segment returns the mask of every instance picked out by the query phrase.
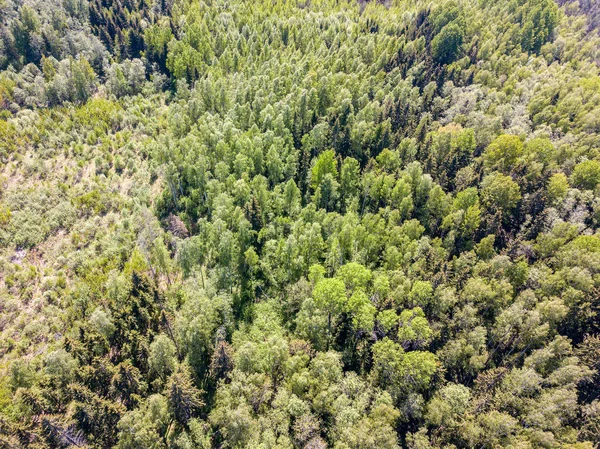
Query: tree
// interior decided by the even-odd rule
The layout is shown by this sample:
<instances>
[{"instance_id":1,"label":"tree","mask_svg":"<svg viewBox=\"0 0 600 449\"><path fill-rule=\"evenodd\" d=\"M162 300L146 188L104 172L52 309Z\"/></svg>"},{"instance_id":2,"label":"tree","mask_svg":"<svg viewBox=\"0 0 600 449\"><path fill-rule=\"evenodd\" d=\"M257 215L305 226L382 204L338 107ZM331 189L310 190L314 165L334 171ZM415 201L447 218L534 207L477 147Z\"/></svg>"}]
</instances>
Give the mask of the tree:
<instances>
[{"instance_id":1,"label":"tree","mask_svg":"<svg viewBox=\"0 0 600 449\"><path fill-rule=\"evenodd\" d=\"M440 32L434 38L431 43L431 53L433 57L438 63L443 64L451 63L457 58L460 53L464 37L464 33L461 27L456 23L450 23L442 28Z\"/></svg>"},{"instance_id":2,"label":"tree","mask_svg":"<svg viewBox=\"0 0 600 449\"><path fill-rule=\"evenodd\" d=\"M149 59L158 63L163 70L166 70L166 65L168 50L168 43L172 40L173 36L171 28L166 18L162 18L160 21L148 27L144 31L144 40L147 49L146 54Z\"/></svg>"},{"instance_id":3,"label":"tree","mask_svg":"<svg viewBox=\"0 0 600 449\"><path fill-rule=\"evenodd\" d=\"M91 325L101 334L107 339L111 338L116 330L111 314L100 307L98 307L93 312L89 319Z\"/></svg>"},{"instance_id":4,"label":"tree","mask_svg":"<svg viewBox=\"0 0 600 449\"><path fill-rule=\"evenodd\" d=\"M315 192L314 199L314 203L320 207L328 211L335 210L338 203L339 193L339 184L338 182L331 173L327 173L320 182Z\"/></svg>"},{"instance_id":5,"label":"tree","mask_svg":"<svg viewBox=\"0 0 600 449\"><path fill-rule=\"evenodd\" d=\"M425 316L425 315L420 307L417 307L411 310L404 310L401 314L399 320L398 340L402 345L405 350L411 348L411 347L417 349L427 344L432 336L432 331Z\"/></svg>"},{"instance_id":6,"label":"tree","mask_svg":"<svg viewBox=\"0 0 600 449\"><path fill-rule=\"evenodd\" d=\"M71 58L70 65L70 70L72 78L73 94L73 100L77 102L84 103L90 98L93 92L96 77L95 73L89 63L85 58L81 58L78 62Z\"/></svg>"},{"instance_id":7,"label":"tree","mask_svg":"<svg viewBox=\"0 0 600 449\"><path fill-rule=\"evenodd\" d=\"M24 5L19 11L19 19L12 22L12 34L15 40L16 49L23 59L18 62L24 65L30 62L37 63L41 57L41 48L37 45L39 37L37 34L41 26L39 18L35 10L28 5Z\"/></svg>"},{"instance_id":8,"label":"tree","mask_svg":"<svg viewBox=\"0 0 600 449\"><path fill-rule=\"evenodd\" d=\"M522 6L521 21L522 28L521 33L521 45L523 50L531 52L539 52L543 44L547 42L552 36L554 29L558 23L558 8L556 4L549 0L526 1Z\"/></svg>"},{"instance_id":9,"label":"tree","mask_svg":"<svg viewBox=\"0 0 600 449\"><path fill-rule=\"evenodd\" d=\"M438 391L435 396L428 404L426 419L431 425L439 427L444 426L455 427L460 424L465 419L465 415L468 411L472 396L471 391L463 385L450 383Z\"/></svg>"},{"instance_id":10,"label":"tree","mask_svg":"<svg viewBox=\"0 0 600 449\"><path fill-rule=\"evenodd\" d=\"M165 334L159 334L151 344L148 359L148 363L150 370L163 380L174 370L177 363L177 352L176 347L172 340Z\"/></svg>"},{"instance_id":11,"label":"tree","mask_svg":"<svg viewBox=\"0 0 600 449\"><path fill-rule=\"evenodd\" d=\"M462 26L465 24L465 18L462 12L459 4L455 1L449 1L441 7L435 8L432 12L430 18L434 32L438 33L443 27L452 22L456 22Z\"/></svg>"},{"instance_id":12,"label":"tree","mask_svg":"<svg viewBox=\"0 0 600 449\"><path fill-rule=\"evenodd\" d=\"M285 210L289 216L296 216L301 208L301 193L294 180L290 179L285 186L284 192Z\"/></svg>"},{"instance_id":13,"label":"tree","mask_svg":"<svg viewBox=\"0 0 600 449\"><path fill-rule=\"evenodd\" d=\"M351 262L344 265L338 269L336 276L342 280L349 291L352 292L358 289L365 290L372 277L371 271L359 263Z\"/></svg>"},{"instance_id":14,"label":"tree","mask_svg":"<svg viewBox=\"0 0 600 449\"><path fill-rule=\"evenodd\" d=\"M0 429L0 446L181 449L214 448L348 449L529 448L591 449L599 438L600 230L600 78L597 70L600 6L591 0L480 0L319 2L128 0L0 0Z\"/></svg>"},{"instance_id":15,"label":"tree","mask_svg":"<svg viewBox=\"0 0 600 449\"><path fill-rule=\"evenodd\" d=\"M576 187L591 190L595 188L600 181L600 162L593 160L587 160L576 165L571 175L571 183Z\"/></svg>"},{"instance_id":16,"label":"tree","mask_svg":"<svg viewBox=\"0 0 600 449\"><path fill-rule=\"evenodd\" d=\"M515 208L522 197L520 191L519 185L513 181L511 177L503 175L499 173L494 173L485 177L482 182L482 203L494 211L497 210L507 213L511 211Z\"/></svg>"},{"instance_id":17,"label":"tree","mask_svg":"<svg viewBox=\"0 0 600 449\"><path fill-rule=\"evenodd\" d=\"M442 220L442 228L450 231L454 231L458 237L471 239L479 227L481 222L481 210L477 188L470 187L457 193L452 205L451 212Z\"/></svg>"},{"instance_id":18,"label":"tree","mask_svg":"<svg viewBox=\"0 0 600 449\"><path fill-rule=\"evenodd\" d=\"M331 338L333 325L332 320L343 311L347 301L346 290L345 286L342 280L335 278L325 278L316 283L313 292L313 296L315 304L317 307L324 311L327 317L327 345L329 345Z\"/></svg>"},{"instance_id":19,"label":"tree","mask_svg":"<svg viewBox=\"0 0 600 449\"><path fill-rule=\"evenodd\" d=\"M386 337L373 345L373 366L371 375L376 383L387 390L397 401L411 391L421 391L428 388L433 376L438 371L438 362L436 357L431 353L423 351L413 351L405 353L401 346Z\"/></svg>"},{"instance_id":20,"label":"tree","mask_svg":"<svg viewBox=\"0 0 600 449\"><path fill-rule=\"evenodd\" d=\"M20 388L29 388L32 386L34 378L34 373L26 363L22 359L17 359L10 364L8 377L9 375L8 383L10 388L13 392Z\"/></svg>"},{"instance_id":21,"label":"tree","mask_svg":"<svg viewBox=\"0 0 600 449\"><path fill-rule=\"evenodd\" d=\"M144 447L152 449L163 449L167 447L167 435L170 419L167 398L159 394L154 394L146 399L140 408L132 411L127 412L119 422L118 426L119 432L119 440L116 447L120 449L132 449L140 447Z\"/></svg>"},{"instance_id":22,"label":"tree","mask_svg":"<svg viewBox=\"0 0 600 449\"><path fill-rule=\"evenodd\" d=\"M418 313L418 309L420 309L420 307L424 307L428 304L432 297L433 291L433 287L431 283L432 282L420 280L416 280L413 284L408 295L408 299L410 303L419 306L415 311Z\"/></svg>"},{"instance_id":23,"label":"tree","mask_svg":"<svg viewBox=\"0 0 600 449\"><path fill-rule=\"evenodd\" d=\"M78 366L78 361L62 348L48 353L45 359L45 373L60 386L65 386L73 380L75 375L75 371Z\"/></svg>"},{"instance_id":24,"label":"tree","mask_svg":"<svg viewBox=\"0 0 600 449\"><path fill-rule=\"evenodd\" d=\"M343 159L340 177L341 191L342 198L347 202L358 194L360 186L360 167L359 163L356 159L349 157Z\"/></svg>"},{"instance_id":25,"label":"tree","mask_svg":"<svg viewBox=\"0 0 600 449\"><path fill-rule=\"evenodd\" d=\"M311 171L311 179L310 183L313 190L318 188L327 175L331 175L331 180L335 180L338 174L336 156L334 150L328 150L321 153L318 157Z\"/></svg>"},{"instance_id":26,"label":"tree","mask_svg":"<svg viewBox=\"0 0 600 449\"><path fill-rule=\"evenodd\" d=\"M107 75L106 86L109 92L117 97L121 97L127 95L135 95L141 92L142 86L146 79L146 70L140 58L132 60L127 60L122 63L114 63L107 69Z\"/></svg>"},{"instance_id":27,"label":"tree","mask_svg":"<svg viewBox=\"0 0 600 449\"><path fill-rule=\"evenodd\" d=\"M192 417L196 409L204 405L201 399L202 392L194 386L189 370L185 365L179 367L178 371L172 374L167 381L166 393L169 403L169 409L176 421L185 426Z\"/></svg>"},{"instance_id":28,"label":"tree","mask_svg":"<svg viewBox=\"0 0 600 449\"><path fill-rule=\"evenodd\" d=\"M555 205L560 204L561 201L566 197L569 186L567 176L563 173L555 173L549 180L547 189L548 193L548 199L551 204Z\"/></svg>"},{"instance_id":29,"label":"tree","mask_svg":"<svg viewBox=\"0 0 600 449\"><path fill-rule=\"evenodd\" d=\"M210 374L217 381L228 376L230 371L233 369L233 349L226 341L219 341L217 343L211 359L210 368Z\"/></svg>"},{"instance_id":30,"label":"tree","mask_svg":"<svg viewBox=\"0 0 600 449\"><path fill-rule=\"evenodd\" d=\"M373 329L375 315L377 310L368 297L362 290L356 290L348 300L347 308L352 314L352 320L353 326L357 329L365 331L369 331Z\"/></svg>"},{"instance_id":31,"label":"tree","mask_svg":"<svg viewBox=\"0 0 600 449\"><path fill-rule=\"evenodd\" d=\"M484 164L487 170L492 171L499 171L505 174L511 173L519 158L524 154L525 148L520 138L514 135L504 134L497 137L486 149L483 155Z\"/></svg>"}]
</instances>

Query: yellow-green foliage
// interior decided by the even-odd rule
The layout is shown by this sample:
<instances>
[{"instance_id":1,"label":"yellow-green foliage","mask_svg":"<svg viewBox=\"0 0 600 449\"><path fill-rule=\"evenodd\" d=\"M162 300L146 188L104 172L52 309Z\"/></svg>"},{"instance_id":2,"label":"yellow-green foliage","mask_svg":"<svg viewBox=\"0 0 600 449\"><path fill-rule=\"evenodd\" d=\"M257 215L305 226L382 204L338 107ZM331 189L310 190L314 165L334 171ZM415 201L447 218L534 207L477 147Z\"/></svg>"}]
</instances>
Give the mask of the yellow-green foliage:
<instances>
[{"instance_id":1,"label":"yellow-green foliage","mask_svg":"<svg viewBox=\"0 0 600 449\"><path fill-rule=\"evenodd\" d=\"M172 448L500 448L590 448L598 441L600 243L600 86L598 66L600 43L592 3L544 0L391 0L386 2L337 0L127 1L0 2L0 447Z\"/></svg>"}]
</instances>

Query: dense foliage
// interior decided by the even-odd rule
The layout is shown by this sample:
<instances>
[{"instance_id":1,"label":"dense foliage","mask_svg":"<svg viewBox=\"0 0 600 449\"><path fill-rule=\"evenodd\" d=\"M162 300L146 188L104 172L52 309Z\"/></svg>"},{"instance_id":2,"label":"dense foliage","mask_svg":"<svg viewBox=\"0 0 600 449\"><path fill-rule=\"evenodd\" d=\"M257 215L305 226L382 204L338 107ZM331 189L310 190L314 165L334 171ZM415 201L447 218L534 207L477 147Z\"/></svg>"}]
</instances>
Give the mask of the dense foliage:
<instances>
[{"instance_id":1,"label":"dense foliage","mask_svg":"<svg viewBox=\"0 0 600 449\"><path fill-rule=\"evenodd\" d=\"M134 449L267 448L339 449L528 448L593 449L600 441L600 43L597 3L543 0L393 0L382 2L315 0L244 1L136 0L0 0L0 448L68 448L72 447Z\"/></svg>"}]
</instances>

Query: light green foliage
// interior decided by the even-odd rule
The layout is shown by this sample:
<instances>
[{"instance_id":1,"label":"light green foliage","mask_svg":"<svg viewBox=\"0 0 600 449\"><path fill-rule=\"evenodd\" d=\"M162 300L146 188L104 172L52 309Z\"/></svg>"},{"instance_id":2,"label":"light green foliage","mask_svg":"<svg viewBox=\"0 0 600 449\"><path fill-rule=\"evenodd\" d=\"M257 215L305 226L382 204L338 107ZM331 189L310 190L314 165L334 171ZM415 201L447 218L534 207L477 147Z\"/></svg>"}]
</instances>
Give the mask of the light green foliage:
<instances>
[{"instance_id":1,"label":"light green foliage","mask_svg":"<svg viewBox=\"0 0 600 449\"><path fill-rule=\"evenodd\" d=\"M44 363L44 370L51 380L56 382L61 385L66 385L74 379L75 373L78 363L68 352L67 352L62 348L48 353L45 358Z\"/></svg>"},{"instance_id":2,"label":"light green foliage","mask_svg":"<svg viewBox=\"0 0 600 449\"><path fill-rule=\"evenodd\" d=\"M313 284L317 284L319 282L324 279L325 272L326 272L324 267L318 264L315 264L310 266L309 271L308 278Z\"/></svg>"},{"instance_id":3,"label":"light green foliage","mask_svg":"<svg viewBox=\"0 0 600 449\"><path fill-rule=\"evenodd\" d=\"M521 45L523 50L536 52L540 51L541 46L549 40L557 25L559 12L556 4L549 0L536 0L538 1L525 2L522 7L521 23L522 27L521 32Z\"/></svg>"},{"instance_id":4,"label":"light green foliage","mask_svg":"<svg viewBox=\"0 0 600 449\"><path fill-rule=\"evenodd\" d=\"M359 264L354 262L349 263L344 265L337 271L336 276L342 280L349 291L362 290L366 288L372 277L372 274L370 270Z\"/></svg>"},{"instance_id":5,"label":"light green foliage","mask_svg":"<svg viewBox=\"0 0 600 449\"><path fill-rule=\"evenodd\" d=\"M166 398L158 393L147 398L142 407L133 411L127 412L119 422L119 440L117 448L122 449L131 449L141 447L146 447L152 449L161 449L166 447L164 438L168 427L170 418L168 408L168 402Z\"/></svg>"},{"instance_id":6,"label":"light green foliage","mask_svg":"<svg viewBox=\"0 0 600 449\"><path fill-rule=\"evenodd\" d=\"M105 338L110 339L113 335L116 329L112 318L110 314L101 308L99 306L92 314L89 319L90 324L101 334L105 336Z\"/></svg>"},{"instance_id":7,"label":"light green foliage","mask_svg":"<svg viewBox=\"0 0 600 449\"><path fill-rule=\"evenodd\" d=\"M173 371L177 362L176 355L176 348L172 340L167 336L160 333L150 345L149 352L148 363L151 371L163 379Z\"/></svg>"},{"instance_id":8,"label":"light green foliage","mask_svg":"<svg viewBox=\"0 0 600 449\"><path fill-rule=\"evenodd\" d=\"M301 193L294 180L291 179L286 183L284 192L285 204L285 208L287 212L290 216L295 216L299 211L301 207Z\"/></svg>"},{"instance_id":9,"label":"light green foliage","mask_svg":"<svg viewBox=\"0 0 600 449\"><path fill-rule=\"evenodd\" d=\"M557 173L552 176L549 181L547 189L548 193L548 197L549 201L553 204L557 204L561 202L565 197L567 193L569 186L568 179L564 173Z\"/></svg>"},{"instance_id":10,"label":"light green foliage","mask_svg":"<svg viewBox=\"0 0 600 449\"><path fill-rule=\"evenodd\" d=\"M8 384L10 388L13 392L20 388L28 388L32 386L34 378L33 374L33 370L21 359L17 359L11 363L8 372Z\"/></svg>"},{"instance_id":11,"label":"light green foliage","mask_svg":"<svg viewBox=\"0 0 600 449\"><path fill-rule=\"evenodd\" d=\"M360 186L360 165L356 159L349 157L343 160L340 177L340 181L342 193L345 199L348 200L358 194Z\"/></svg>"},{"instance_id":12,"label":"light green foliage","mask_svg":"<svg viewBox=\"0 0 600 449\"><path fill-rule=\"evenodd\" d=\"M321 350L326 348L329 337L328 333L330 328L329 319L328 315L316 306L315 302L312 298L308 298L303 301L295 320L296 327L296 331L299 337L311 342L316 349Z\"/></svg>"},{"instance_id":13,"label":"light green foliage","mask_svg":"<svg viewBox=\"0 0 600 449\"><path fill-rule=\"evenodd\" d=\"M415 351L405 353L401 346L386 338L373 346L373 357L374 363L373 374L378 384L387 389L394 397L400 397L406 394L410 391L418 391L427 388L432 377L438 369L438 363L436 357L429 352Z\"/></svg>"},{"instance_id":14,"label":"light green foliage","mask_svg":"<svg viewBox=\"0 0 600 449\"><path fill-rule=\"evenodd\" d=\"M208 296L200 290L201 282L196 278L191 278L188 285L184 290L185 301L175 320L175 335L182 352L186 355L191 366L197 369L206 369L209 357L213 350L214 341L212 337L217 329L229 321L231 312L231 300L227 295Z\"/></svg>"},{"instance_id":15,"label":"light green foliage","mask_svg":"<svg viewBox=\"0 0 600 449\"><path fill-rule=\"evenodd\" d=\"M352 318L353 326L357 329L369 331L373 328L376 309L367 296L362 290L356 290L348 300L347 308L352 314Z\"/></svg>"},{"instance_id":16,"label":"light green foliage","mask_svg":"<svg viewBox=\"0 0 600 449\"><path fill-rule=\"evenodd\" d=\"M311 172L311 186L316 189L326 179L327 175L331 175L335 179L338 174L336 156L334 150L327 150L320 154L316 160Z\"/></svg>"},{"instance_id":17,"label":"light green foliage","mask_svg":"<svg viewBox=\"0 0 600 449\"><path fill-rule=\"evenodd\" d=\"M327 333L327 347L329 347L337 316L347 307L348 299L345 286L343 281L337 278L325 278L316 283L312 294L315 306L323 312L327 318L327 325L326 329ZM363 321L361 318L361 325Z\"/></svg>"},{"instance_id":18,"label":"light green foliage","mask_svg":"<svg viewBox=\"0 0 600 449\"><path fill-rule=\"evenodd\" d=\"M448 24L453 22L458 24L463 27L465 26L465 18L462 13L460 4L455 1L450 1L442 6L433 9L430 18L434 32L437 33Z\"/></svg>"},{"instance_id":19,"label":"light green foliage","mask_svg":"<svg viewBox=\"0 0 600 449\"><path fill-rule=\"evenodd\" d=\"M128 95L134 95L140 93L146 77L145 68L141 60L135 59L130 61L128 60L120 64L112 64L108 70L106 85L109 92L117 97Z\"/></svg>"},{"instance_id":20,"label":"light green foliage","mask_svg":"<svg viewBox=\"0 0 600 449\"><path fill-rule=\"evenodd\" d=\"M460 236L467 237L471 237L479 227L481 219L481 210L479 202L479 196L476 188L470 187L458 193L454 199L450 214L445 217L442 223L442 227L446 229L453 230Z\"/></svg>"},{"instance_id":21,"label":"light green foliage","mask_svg":"<svg viewBox=\"0 0 600 449\"><path fill-rule=\"evenodd\" d=\"M509 174L516 164L519 158L524 154L525 148L522 141L518 136L505 134L500 136L499 136L487 147L483 155L485 167L490 171L498 171Z\"/></svg>"},{"instance_id":22,"label":"light green foliage","mask_svg":"<svg viewBox=\"0 0 600 449\"><path fill-rule=\"evenodd\" d=\"M506 176L499 173L494 173L485 177L482 182L482 202L492 210L499 210L507 213L514 209L522 197L520 190L519 185L512 180L510 176Z\"/></svg>"},{"instance_id":23,"label":"light green foliage","mask_svg":"<svg viewBox=\"0 0 600 449\"><path fill-rule=\"evenodd\" d=\"M413 284L408 295L408 298L411 304L414 304L418 306L423 307L428 304L432 297L433 289L431 282L427 281L417 280Z\"/></svg>"},{"instance_id":24,"label":"light green foliage","mask_svg":"<svg viewBox=\"0 0 600 449\"><path fill-rule=\"evenodd\" d=\"M525 142L525 152L530 155L533 155L536 159L540 161L546 165L552 165L555 161L557 157L557 152L555 147L553 143L550 139L537 137L539 138L534 138Z\"/></svg>"},{"instance_id":25,"label":"light green foliage","mask_svg":"<svg viewBox=\"0 0 600 449\"><path fill-rule=\"evenodd\" d=\"M342 280L335 278L327 278L317 282L313 290L313 297L316 305L324 310L331 315L339 313L342 311L347 301L346 288L344 283Z\"/></svg>"},{"instance_id":26,"label":"light green foliage","mask_svg":"<svg viewBox=\"0 0 600 449\"><path fill-rule=\"evenodd\" d=\"M489 260L495 253L494 244L496 236L492 234L484 238L476 245L475 250L479 257L485 260Z\"/></svg>"},{"instance_id":27,"label":"light green foliage","mask_svg":"<svg viewBox=\"0 0 600 449\"><path fill-rule=\"evenodd\" d=\"M575 166L571 175L571 182L575 187L592 190L600 181L600 163L595 160L588 160L580 163Z\"/></svg>"},{"instance_id":28,"label":"light green foliage","mask_svg":"<svg viewBox=\"0 0 600 449\"><path fill-rule=\"evenodd\" d=\"M168 20L164 19L148 27L144 31L144 39L147 49L147 55L157 60L163 63L163 65L167 57L168 45L173 36L171 28L169 25Z\"/></svg>"},{"instance_id":29,"label":"light green foliage","mask_svg":"<svg viewBox=\"0 0 600 449\"><path fill-rule=\"evenodd\" d=\"M174 446L178 449L211 449L211 443L210 426L205 422L197 418L194 418L188 422L189 432L182 431L182 433L175 439Z\"/></svg>"},{"instance_id":30,"label":"light green foliage","mask_svg":"<svg viewBox=\"0 0 600 449\"><path fill-rule=\"evenodd\" d=\"M18 136L14 127L15 126L4 120L0 120L0 143L3 145L0 145L2 149L0 153L0 157L4 160L16 149L19 142ZM0 99L3 100L3 99L0 94Z\"/></svg>"},{"instance_id":31,"label":"light green foliage","mask_svg":"<svg viewBox=\"0 0 600 449\"><path fill-rule=\"evenodd\" d=\"M390 332L398 322L399 318L396 312L392 309L388 309L381 312L377 315L377 319L383 329L386 333Z\"/></svg>"},{"instance_id":32,"label":"light green foliage","mask_svg":"<svg viewBox=\"0 0 600 449\"><path fill-rule=\"evenodd\" d=\"M12 1L0 1L0 447L206 449L546 448L589 449L599 440L600 188L600 97L598 16L594 2L565 0L305 1Z\"/></svg>"},{"instance_id":33,"label":"light green foliage","mask_svg":"<svg viewBox=\"0 0 600 449\"><path fill-rule=\"evenodd\" d=\"M440 390L428 405L426 419L431 425L440 426L456 425L456 421L460 422L464 419L464 415L468 410L472 395L468 388L459 384L448 384Z\"/></svg>"},{"instance_id":34,"label":"light green foliage","mask_svg":"<svg viewBox=\"0 0 600 449\"><path fill-rule=\"evenodd\" d=\"M419 306L411 310L405 310L400 314L399 321L398 340L405 348L412 347L418 348L427 345L432 335L432 331L422 310Z\"/></svg>"},{"instance_id":35,"label":"light green foliage","mask_svg":"<svg viewBox=\"0 0 600 449\"><path fill-rule=\"evenodd\" d=\"M211 44L210 33L205 23L199 20L203 14L199 5L194 5L188 12L188 17L190 25L181 40L171 39L168 44L168 48L166 65L170 72L177 78L192 82L204 74L214 54ZM160 50L168 36L168 32L161 30L155 32L154 51L160 55Z\"/></svg>"}]
</instances>

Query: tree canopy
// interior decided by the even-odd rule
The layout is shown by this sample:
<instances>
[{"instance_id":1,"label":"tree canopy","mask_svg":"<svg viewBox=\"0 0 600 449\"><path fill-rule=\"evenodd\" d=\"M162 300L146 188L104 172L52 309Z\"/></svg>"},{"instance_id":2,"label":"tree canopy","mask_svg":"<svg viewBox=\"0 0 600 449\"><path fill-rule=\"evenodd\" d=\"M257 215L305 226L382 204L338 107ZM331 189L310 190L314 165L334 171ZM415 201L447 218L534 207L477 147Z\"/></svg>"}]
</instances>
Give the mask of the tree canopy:
<instances>
[{"instance_id":1,"label":"tree canopy","mask_svg":"<svg viewBox=\"0 0 600 449\"><path fill-rule=\"evenodd\" d=\"M313 0L249 1L237 0L0 0L0 448L241 449L448 449L457 448L592 449L600 443L600 45L598 5L590 0L393 0L385 1Z\"/></svg>"}]
</instances>

